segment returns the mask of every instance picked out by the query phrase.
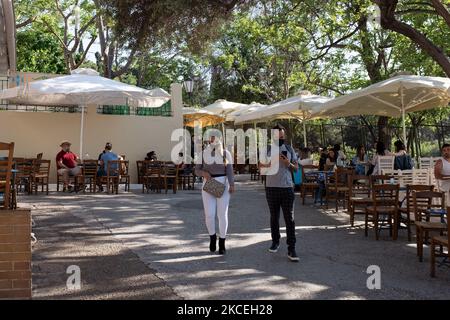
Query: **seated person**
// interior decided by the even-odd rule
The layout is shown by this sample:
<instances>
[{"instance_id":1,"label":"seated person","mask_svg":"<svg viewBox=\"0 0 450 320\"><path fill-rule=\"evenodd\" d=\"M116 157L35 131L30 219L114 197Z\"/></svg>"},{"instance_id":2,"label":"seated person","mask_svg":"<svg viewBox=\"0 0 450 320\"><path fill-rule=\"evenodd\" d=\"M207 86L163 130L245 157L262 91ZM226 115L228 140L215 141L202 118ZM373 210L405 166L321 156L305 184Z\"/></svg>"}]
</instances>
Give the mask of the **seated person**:
<instances>
[{"instance_id":1,"label":"seated person","mask_svg":"<svg viewBox=\"0 0 450 320\"><path fill-rule=\"evenodd\" d=\"M364 146L360 145L357 149L357 153L355 157L353 157L352 162L352 164L355 168L355 173L358 175L365 175L366 173L366 168L365 164L369 163L368 162L368 157L365 151L365 150Z\"/></svg>"},{"instance_id":2,"label":"seated person","mask_svg":"<svg viewBox=\"0 0 450 320\"><path fill-rule=\"evenodd\" d=\"M442 158L439 159L436 163L434 169L435 178L437 178L439 191L445 192L445 196L447 204L447 206L450 206L450 144L444 144L441 149L442 154Z\"/></svg>"},{"instance_id":3,"label":"seated person","mask_svg":"<svg viewBox=\"0 0 450 320\"><path fill-rule=\"evenodd\" d=\"M404 144L401 140L397 140L394 144L396 151L394 154L395 155L394 168L396 170L409 170L413 169L413 165L411 156L406 152L406 148Z\"/></svg>"},{"instance_id":4,"label":"seated person","mask_svg":"<svg viewBox=\"0 0 450 320\"><path fill-rule=\"evenodd\" d=\"M378 157L383 156L392 156L393 154L385 148L385 144L381 141L377 141L379 142L376 142L376 153L370 162L372 166L368 173L368 174L375 175L379 175L381 174L381 170L378 166Z\"/></svg>"},{"instance_id":5,"label":"seated person","mask_svg":"<svg viewBox=\"0 0 450 320\"><path fill-rule=\"evenodd\" d=\"M337 154L333 148L330 148L328 152L327 158L326 159L325 166L332 166L336 165L337 158Z\"/></svg>"},{"instance_id":6,"label":"seated person","mask_svg":"<svg viewBox=\"0 0 450 320\"><path fill-rule=\"evenodd\" d=\"M313 160L311 157L311 151L307 148L303 148L300 153L300 160L299 164L303 166L306 165L313 165Z\"/></svg>"},{"instance_id":7,"label":"seated person","mask_svg":"<svg viewBox=\"0 0 450 320\"><path fill-rule=\"evenodd\" d=\"M74 176L78 175L82 172L81 167L78 166L79 159L78 156L70 151L71 143L68 141L64 141L60 144L61 150L56 157L57 169L57 173L62 176L64 186L63 187L63 191L67 190L71 191L73 187L69 185L69 176Z\"/></svg>"},{"instance_id":8,"label":"seated person","mask_svg":"<svg viewBox=\"0 0 450 320\"><path fill-rule=\"evenodd\" d=\"M156 151L155 153L155 151L152 151L148 152L145 158L146 161L157 161Z\"/></svg>"},{"instance_id":9,"label":"seated person","mask_svg":"<svg viewBox=\"0 0 450 320\"><path fill-rule=\"evenodd\" d=\"M327 150L319 148L320 155L319 164L319 171L324 171L324 169L328 156Z\"/></svg>"},{"instance_id":10,"label":"seated person","mask_svg":"<svg viewBox=\"0 0 450 320\"><path fill-rule=\"evenodd\" d=\"M346 160L346 156L342 150L341 149L340 144L335 144L333 148L334 151L336 155L336 159L335 162L337 166L344 166L345 160Z\"/></svg>"},{"instance_id":11,"label":"seated person","mask_svg":"<svg viewBox=\"0 0 450 320\"><path fill-rule=\"evenodd\" d=\"M112 150L112 144L108 142L105 146L105 150L103 154L101 155L100 160L100 165L99 169L96 176L100 178L108 175L108 163L109 161L113 161L120 160L119 156L110 150ZM97 180L100 192L102 192L103 191L103 187L100 179ZM117 165L114 165L109 167L113 170L118 170ZM117 173L113 172L112 171L111 175L117 175Z\"/></svg>"}]
</instances>

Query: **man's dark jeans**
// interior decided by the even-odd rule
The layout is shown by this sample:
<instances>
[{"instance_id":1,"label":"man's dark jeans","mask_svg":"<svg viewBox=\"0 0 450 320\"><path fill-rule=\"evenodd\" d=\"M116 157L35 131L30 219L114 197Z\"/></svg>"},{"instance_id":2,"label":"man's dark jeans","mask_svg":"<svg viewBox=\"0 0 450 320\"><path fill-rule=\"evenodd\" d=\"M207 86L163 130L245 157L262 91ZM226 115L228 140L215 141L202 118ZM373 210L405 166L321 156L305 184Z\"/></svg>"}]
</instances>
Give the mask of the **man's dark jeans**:
<instances>
[{"instance_id":1,"label":"man's dark jeans","mask_svg":"<svg viewBox=\"0 0 450 320\"><path fill-rule=\"evenodd\" d=\"M271 216L270 220L271 228L272 241L279 243L280 239L279 223L280 215L280 207L283 211L286 228L287 238L287 244L289 249L295 249L296 238L295 235L294 206L295 195L293 188L280 188L266 187L266 197L268 204Z\"/></svg>"}]
</instances>

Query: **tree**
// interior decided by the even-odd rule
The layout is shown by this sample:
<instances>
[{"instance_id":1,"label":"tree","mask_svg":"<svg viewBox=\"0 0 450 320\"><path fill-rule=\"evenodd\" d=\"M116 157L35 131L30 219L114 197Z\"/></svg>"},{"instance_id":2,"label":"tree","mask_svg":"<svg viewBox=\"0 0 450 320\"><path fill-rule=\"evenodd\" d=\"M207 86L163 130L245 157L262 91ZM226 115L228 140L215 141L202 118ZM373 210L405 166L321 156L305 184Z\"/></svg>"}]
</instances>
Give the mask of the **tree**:
<instances>
[{"instance_id":1,"label":"tree","mask_svg":"<svg viewBox=\"0 0 450 320\"><path fill-rule=\"evenodd\" d=\"M408 38L431 57L439 64L446 75L450 77L450 48L447 40L450 33L450 14L448 5L448 1L433 0L427 1L415 1L383 0L372 0L380 7L381 21L381 26L386 29L391 30ZM421 20L422 23L413 23ZM439 30L439 32L434 31Z\"/></svg>"},{"instance_id":2,"label":"tree","mask_svg":"<svg viewBox=\"0 0 450 320\"><path fill-rule=\"evenodd\" d=\"M65 64L62 51L56 39L49 34L39 29L29 29L27 30L17 32L17 46L16 50L17 56L17 70L24 72L53 73L65 73Z\"/></svg>"}]
</instances>

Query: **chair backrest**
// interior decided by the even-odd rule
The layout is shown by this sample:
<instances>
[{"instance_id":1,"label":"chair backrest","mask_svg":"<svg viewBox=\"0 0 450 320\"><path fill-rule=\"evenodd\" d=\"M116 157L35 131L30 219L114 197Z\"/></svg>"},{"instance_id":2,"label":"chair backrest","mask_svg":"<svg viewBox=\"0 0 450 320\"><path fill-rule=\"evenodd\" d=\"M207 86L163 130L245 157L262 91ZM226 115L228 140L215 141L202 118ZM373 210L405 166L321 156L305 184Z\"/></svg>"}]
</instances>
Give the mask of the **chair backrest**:
<instances>
[{"instance_id":1,"label":"chair backrest","mask_svg":"<svg viewBox=\"0 0 450 320\"><path fill-rule=\"evenodd\" d=\"M335 173L334 172L335 180L335 184L336 186L340 186L351 187L352 176L354 175L354 170L352 169L341 167L337 167Z\"/></svg>"},{"instance_id":2,"label":"chair backrest","mask_svg":"<svg viewBox=\"0 0 450 320\"><path fill-rule=\"evenodd\" d=\"M372 185L381 184L385 184L390 183L391 179L394 179L394 184L398 184L398 175L392 174L384 174L380 175L371 175L370 177L371 187Z\"/></svg>"},{"instance_id":3,"label":"chair backrest","mask_svg":"<svg viewBox=\"0 0 450 320\"><path fill-rule=\"evenodd\" d=\"M378 168L380 171L384 169L390 170L394 170L394 166L395 156L378 156L377 159Z\"/></svg>"},{"instance_id":4,"label":"chair backrest","mask_svg":"<svg viewBox=\"0 0 450 320\"><path fill-rule=\"evenodd\" d=\"M306 178L305 173L310 171L317 170L318 170L318 166L312 165L303 165L302 167L301 165L302 181L306 181L307 177Z\"/></svg>"},{"instance_id":5,"label":"chair backrest","mask_svg":"<svg viewBox=\"0 0 450 320\"><path fill-rule=\"evenodd\" d=\"M371 184L370 177L365 175L359 175L353 174L351 178L351 196L365 196L370 197L371 188Z\"/></svg>"},{"instance_id":6,"label":"chair backrest","mask_svg":"<svg viewBox=\"0 0 450 320\"><path fill-rule=\"evenodd\" d=\"M372 197L374 207L380 206L387 207L392 207L398 209L399 203L399 192L400 186L397 184L376 184L372 186Z\"/></svg>"},{"instance_id":7,"label":"chair backrest","mask_svg":"<svg viewBox=\"0 0 450 320\"><path fill-rule=\"evenodd\" d=\"M406 186L406 195L405 199L406 201L406 206L408 213L413 212L414 212L414 193L418 192L422 192L433 191L433 186L429 185L417 184L411 184Z\"/></svg>"},{"instance_id":8,"label":"chair backrest","mask_svg":"<svg viewBox=\"0 0 450 320\"><path fill-rule=\"evenodd\" d=\"M417 191L413 193L413 201L415 220L417 221L421 221L425 210L434 209L445 209L445 192L427 191Z\"/></svg>"},{"instance_id":9,"label":"chair backrest","mask_svg":"<svg viewBox=\"0 0 450 320\"><path fill-rule=\"evenodd\" d=\"M38 172L39 174L43 174L49 176L50 172L50 170L51 160L39 160L40 165L39 166Z\"/></svg>"},{"instance_id":10,"label":"chair backrest","mask_svg":"<svg viewBox=\"0 0 450 320\"><path fill-rule=\"evenodd\" d=\"M401 187L405 187L408 185L416 184L414 182L414 170L410 169L412 170L398 170L399 182L399 183ZM426 185L429 183L425 183Z\"/></svg>"},{"instance_id":11,"label":"chair backrest","mask_svg":"<svg viewBox=\"0 0 450 320\"><path fill-rule=\"evenodd\" d=\"M97 175L97 174L99 167L99 161L97 160L83 160L83 173L85 177L91 177L89 178L96 177Z\"/></svg>"},{"instance_id":12,"label":"chair backrest","mask_svg":"<svg viewBox=\"0 0 450 320\"><path fill-rule=\"evenodd\" d=\"M123 176L127 176L129 173L129 161L127 160L119 160L119 165L120 175Z\"/></svg>"},{"instance_id":13,"label":"chair backrest","mask_svg":"<svg viewBox=\"0 0 450 320\"><path fill-rule=\"evenodd\" d=\"M170 176L178 176L178 171L179 167L175 164L172 162L164 162L162 165L162 171L163 175Z\"/></svg>"},{"instance_id":14,"label":"chair backrest","mask_svg":"<svg viewBox=\"0 0 450 320\"><path fill-rule=\"evenodd\" d=\"M38 160L42 160L43 156L43 153L39 153L36 155L36 159Z\"/></svg>"},{"instance_id":15,"label":"chair backrest","mask_svg":"<svg viewBox=\"0 0 450 320\"><path fill-rule=\"evenodd\" d=\"M12 171L11 173L13 163L14 143L4 143L0 142L0 151L6 151L7 155L4 160L0 160L0 191L3 195L3 200L0 204L0 208L9 209L10 205L11 179Z\"/></svg>"},{"instance_id":16,"label":"chair backrest","mask_svg":"<svg viewBox=\"0 0 450 320\"><path fill-rule=\"evenodd\" d=\"M107 163L107 177L118 177L120 174L120 160L109 160Z\"/></svg>"},{"instance_id":17,"label":"chair backrest","mask_svg":"<svg viewBox=\"0 0 450 320\"><path fill-rule=\"evenodd\" d=\"M434 166L436 162L439 158L437 157L420 157L419 160L419 169L425 169L434 168Z\"/></svg>"},{"instance_id":18,"label":"chair backrest","mask_svg":"<svg viewBox=\"0 0 450 320\"><path fill-rule=\"evenodd\" d=\"M428 185L434 185L430 182L432 182L430 178L430 169L413 169L413 184Z\"/></svg>"},{"instance_id":19,"label":"chair backrest","mask_svg":"<svg viewBox=\"0 0 450 320\"><path fill-rule=\"evenodd\" d=\"M143 169L144 176L160 176L161 172L161 162L159 161L155 161L145 160L143 163Z\"/></svg>"}]
</instances>

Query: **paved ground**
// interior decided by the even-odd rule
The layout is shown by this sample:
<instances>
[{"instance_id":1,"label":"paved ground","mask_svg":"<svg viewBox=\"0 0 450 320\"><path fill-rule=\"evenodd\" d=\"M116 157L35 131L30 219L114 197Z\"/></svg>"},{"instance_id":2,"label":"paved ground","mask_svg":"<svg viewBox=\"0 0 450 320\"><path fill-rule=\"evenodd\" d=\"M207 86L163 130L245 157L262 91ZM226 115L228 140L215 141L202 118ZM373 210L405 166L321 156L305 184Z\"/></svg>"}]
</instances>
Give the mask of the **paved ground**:
<instances>
[{"instance_id":1,"label":"paved ground","mask_svg":"<svg viewBox=\"0 0 450 320\"><path fill-rule=\"evenodd\" d=\"M176 194L142 194L138 191L111 196L104 194L88 195L60 194L52 193L49 197L35 196L21 198L22 202L35 205L34 218L38 224L35 230L40 241L34 252L34 296L38 298L67 297L80 298L175 298L198 299L450 299L450 269L446 266L439 268L436 279L429 278L429 251L425 251L424 263L417 262L415 245L406 241L406 232L401 232L398 242L390 240L385 230L380 241L375 241L373 233L366 239L361 228L349 229L347 214L317 209L310 205L302 206L297 195L296 204L296 215L299 264L287 261L285 245L275 254L267 253L270 244L269 215L262 186L257 183L238 183L237 193L231 200L229 235L227 242L228 251L225 257L208 253L208 237L204 221L199 190L183 191ZM74 294L60 287L67 277L65 270L68 265L81 263L82 277L88 291ZM365 272L371 264L381 268L381 290L369 290L365 284L369 275Z\"/></svg>"}]
</instances>

